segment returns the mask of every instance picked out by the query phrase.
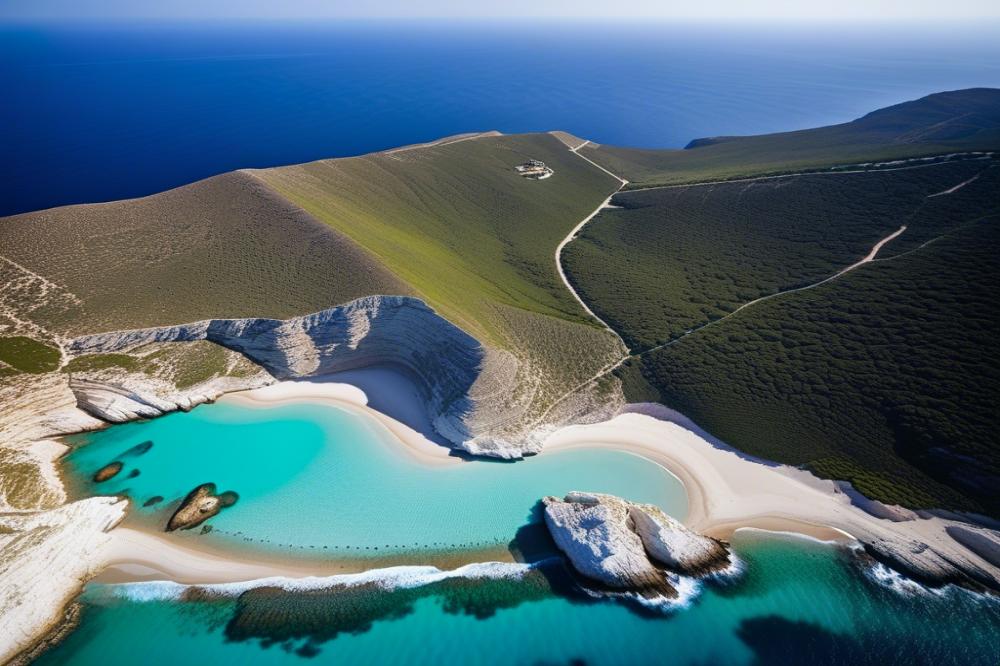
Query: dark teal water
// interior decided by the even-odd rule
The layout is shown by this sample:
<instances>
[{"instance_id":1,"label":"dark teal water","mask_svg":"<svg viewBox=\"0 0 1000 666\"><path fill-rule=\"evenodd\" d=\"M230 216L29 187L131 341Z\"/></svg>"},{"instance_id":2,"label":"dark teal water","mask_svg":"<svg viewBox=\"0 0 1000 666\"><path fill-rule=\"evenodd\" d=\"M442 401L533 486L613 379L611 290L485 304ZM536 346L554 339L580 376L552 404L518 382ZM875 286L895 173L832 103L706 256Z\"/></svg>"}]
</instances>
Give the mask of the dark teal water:
<instances>
[{"instance_id":1,"label":"dark teal water","mask_svg":"<svg viewBox=\"0 0 1000 666\"><path fill-rule=\"evenodd\" d=\"M104 201L149 194L235 168L271 166L367 152L462 132L492 129L511 132L563 129L599 142L650 147L680 147L695 137L780 131L847 121L876 108L942 90L976 86L1000 86L1000 42L997 25L879 26L875 28L691 26L558 23L530 25L410 23L133 25L0 27L0 215L80 202Z\"/></svg>"},{"instance_id":2,"label":"dark teal water","mask_svg":"<svg viewBox=\"0 0 1000 666\"><path fill-rule=\"evenodd\" d=\"M360 594L297 596L266 592L218 601L136 601L144 589L91 584L85 591L82 626L38 663L92 665L206 663L215 664L574 664L604 665L647 664L789 664L994 666L1000 653L1000 606L963 592L900 594L873 583L859 573L841 550L808 541L740 533L734 543L746 566L741 578L724 586L709 585L691 605L667 615L647 615L619 602L592 600L554 592L538 581L469 582L461 586L432 586L415 590L370 590Z\"/></svg>"}]
</instances>

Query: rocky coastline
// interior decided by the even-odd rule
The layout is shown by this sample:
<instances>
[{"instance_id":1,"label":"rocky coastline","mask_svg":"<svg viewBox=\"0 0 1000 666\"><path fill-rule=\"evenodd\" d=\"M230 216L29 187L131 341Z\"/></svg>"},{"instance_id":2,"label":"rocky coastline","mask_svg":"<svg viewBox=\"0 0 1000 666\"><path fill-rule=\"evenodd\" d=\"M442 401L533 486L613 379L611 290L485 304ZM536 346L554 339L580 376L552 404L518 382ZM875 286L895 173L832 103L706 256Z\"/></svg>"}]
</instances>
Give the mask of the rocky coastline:
<instances>
[{"instance_id":1,"label":"rocky coastline","mask_svg":"<svg viewBox=\"0 0 1000 666\"><path fill-rule=\"evenodd\" d=\"M69 357L131 350L144 345L207 341L228 348L267 370L240 376L217 376L183 389L137 373L114 371L75 374L59 373L18 378L0 387L6 408L0 416L0 453L31 463L30 496L4 484L0 504L15 515L1 515L3 556L0 572L7 601L0 608L0 618L17 636L4 644L0 660L12 658L51 632L84 582L104 566L102 538L124 515L127 503L114 498L97 498L66 504L54 461L66 448L52 438L191 407L229 392L267 385L279 378L304 379L355 368L393 364L417 379L437 431L458 450L508 459L538 452L559 419L529 429L515 418L483 417L496 406L477 396L515 390L513 374L496 371L502 365L494 354L416 299L405 297L368 297L312 315L286 320L255 319L202 321L189 325L90 335L70 341L65 348ZM656 509L590 493L575 493L562 499L545 498L545 519L554 539L576 570L596 587L651 599L676 599L680 578L703 577L725 569L733 562L724 543L695 533ZM972 526L951 536L964 547L958 552L912 530L915 518L901 512L891 520L877 516L878 531L844 514L843 525L865 548L868 557L930 586L956 584L979 590L1000 591L996 565L978 562L996 556L996 533ZM65 556L73 558L64 575L48 579L31 604L17 601L42 574L33 564L54 562ZM583 522L595 513L599 530L590 535ZM222 508L214 489L208 490L210 510ZM491 383L494 393L482 391L483 383Z\"/></svg>"},{"instance_id":2,"label":"rocky coastline","mask_svg":"<svg viewBox=\"0 0 1000 666\"><path fill-rule=\"evenodd\" d=\"M700 577L724 570L732 565L733 559L726 544L716 539L700 535L688 529L655 506L633 503L611 495L574 491L561 498L549 496L543 499L545 522L551 536L576 571L587 579L611 590L633 592L647 599L663 598L674 599L678 597L677 576Z\"/></svg>"},{"instance_id":3,"label":"rocky coastline","mask_svg":"<svg viewBox=\"0 0 1000 666\"><path fill-rule=\"evenodd\" d=\"M208 341L237 352L264 369L275 379L304 379L370 366L396 366L417 379L436 431L456 448L471 454L510 459L539 452L541 444L516 414L497 414L493 401L474 398L479 394L504 395L515 391L516 363L501 352L484 347L477 340L443 318L418 299L402 296L370 296L305 316L288 319L215 319L174 326L102 333L75 338L66 348L70 355L117 353L155 343ZM221 386L211 395L186 394L178 396L150 395L138 380L128 383L75 379L71 386L82 410L105 421L116 422L153 417L176 408L184 409L216 397L227 389Z\"/></svg>"}]
</instances>

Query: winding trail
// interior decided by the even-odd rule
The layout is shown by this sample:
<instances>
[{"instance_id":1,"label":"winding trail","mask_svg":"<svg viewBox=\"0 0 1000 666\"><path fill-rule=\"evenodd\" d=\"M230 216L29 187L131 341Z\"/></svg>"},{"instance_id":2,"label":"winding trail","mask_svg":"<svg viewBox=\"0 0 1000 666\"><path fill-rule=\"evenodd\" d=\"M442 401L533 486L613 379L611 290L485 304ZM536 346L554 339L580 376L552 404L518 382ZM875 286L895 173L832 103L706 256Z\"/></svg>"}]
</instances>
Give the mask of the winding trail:
<instances>
[{"instance_id":1,"label":"winding trail","mask_svg":"<svg viewBox=\"0 0 1000 666\"><path fill-rule=\"evenodd\" d=\"M578 152L592 142L584 140L569 151L620 181L620 187L594 211L574 228L557 247L555 255L558 272L565 285L585 310L620 340L626 353L622 358L601 368L595 375L570 389L554 401L536 421L536 425L542 424L552 410L569 397L591 384L603 378L621 366L627 361L673 345L696 332L725 320L752 306L777 297L813 289L837 279L867 263L886 260L875 259L883 247L906 231L907 225L901 225L899 229L877 242L866 256L834 274L816 282L803 286L776 292L748 301L721 318L704 323L667 342L633 354L621 335L593 312L570 283L562 266L561 255L563 248L602 210L611 206L610 201L617 194L623 191L629 181L617 175ZM938 166L956 161L949 159L934 162L913 164L927 158L912 158L903 166L873 169L815 171L763 176L729 180L717 180L683 184L665 185L631 189L627 192L639 192L656 189L667 189L754 182L817 175L830 175L905 170ZM954 153L947 158L960 157L964 160L994 160L994 153ZM941 192L927 195L927 199L951 194L978 179L982 171L971 178ZM947 235L943 234L904 254L921 249Z\"/></svg>"},{"instance_id":2,"label":"winding trail","mask_svg":"<svg viewBox=\"0 0 1000 666\"><path fill-rule=\"evenodd\" d=\"M993 152L982 153L976 152L954 154L947 156L961 159L947 159L942 161L910 164L904 166L861 169L839 169L835 166L825 170L806 171L731 179L727 180L712 180L684 183L657 185L632 188L627 192L641 192L662 189L672 189L741 183L750 183L789 178L811 176L879 173L911 170L969 161L992 160L996 157ZM928 196L928 198L952 193L961 187L975 180L978 176L960 184L952 189ZM584 159L600 167L600 166L583 156L579 155ZM912 163L925 158L912 158ZM576 149L582 148L585 144L581 144Z\"/></svg>"},{"instance_id":3,"label":"winding trail","mask_svg":"<svg viewBox=\"0 0 1000 666\"><path fill-rule=\"evenodd\" d=\"M908 227L903 224L899 229L877 242L869 253L862 259L832 275L813 283L803 286L780 291L760 297L745 303L721 318L707 322L686 332L682 335L665 343L650 348L635 356L638 357L673 345L688 336L715 324L722 322L743 310L759 303L781 296L813 289L837 279L863 265L874 261L878 253L883 246L903 233Z\"/></svg>"},{"instance_id":4,"label":"winding trail","mask_svg":"<svg viewBox=\"0 0 1000 666\"><path fill-rule=\"evenodd\" d=\"M948 189L934 194L928 195L927 199L951 194L965 186L975 181L980 177L981 173L979 173L971 178L956 185Z\"/></svg>"},{"instance_id":5,"label":"winding trail","mask_svg":"<svg viewBox=\"0 0 1000 666\"><path fill-rule=\"evenodd\" d=\"M620 181L619 187L613 192L594 210L571 230L557 246L554 256L558 273L565 286L584 310L617 338L625 351L629 351L628 346L617 332L594 312L581 297L568 279L562 264L561 255L564 248L570 241L574 239L581 230L587 224L605 208L609 206L611 199L627 185L628 181L614 174L577 152L581 148L590 142L585 141L569 151Z\"/></svg>"},{"instance_id":6,"label":"winding trail","mask_svg":"<svg viewBox=\"0 0 1000 666\"><path fill-rule=\"evenodd\" d=\"M689 330L680 336L662 344L650 348L636 354L626 353L621 359L604 367L589 379L575 386L555 400L536 422L541 424L551 411L566 399L585 387L603 378L621 366L630 359L639 358L648 354L674 345L689 336L710 326L718 324L752 306L781 296L813 289L837 279L865 264L873 262L883 247L906 231L907 225L902 225L899 229L878 241L865 257L832 275L810 284L769 294L747 302L721 318L707 322Z\"/></svg>"}]
</instances>

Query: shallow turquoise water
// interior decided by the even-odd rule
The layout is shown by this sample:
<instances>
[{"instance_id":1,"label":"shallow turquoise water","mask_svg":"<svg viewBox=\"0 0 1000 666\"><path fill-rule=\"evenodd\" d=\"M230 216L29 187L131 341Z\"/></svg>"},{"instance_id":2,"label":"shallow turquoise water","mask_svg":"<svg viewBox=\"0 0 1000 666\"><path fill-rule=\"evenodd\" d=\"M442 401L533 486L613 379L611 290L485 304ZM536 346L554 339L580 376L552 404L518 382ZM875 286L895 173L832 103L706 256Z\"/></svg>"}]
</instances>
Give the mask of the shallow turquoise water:
<instances>
[{"instance_id":1,"label":"shallow turquoise water","mask_svg":"<svg viewBox=\"0 0 1000 666\"><path fill-rule=\"evenodd\" d=\"M333 595L319 599L293 596L255 606L252 598L207 602L129 602L117 586L89 585L80 629L38 663L91 665L203 663L222 664L294 664L317 663L368 664L649 664L908 664L995 665L1000 654L1000 605L960 591L905 596L872 582L862 575L842 550L804 540L741 534L733 544L746 564L744 575L725 586L709 585L691 606L664 616L648 615L617 601L590 601L515 582L487 585L473 581L458 589L443 587L406 592L373 592L363 599Z\"/></svg>"},{"instance_id":2,"label":"shallow turquoise water","mask_svg":"<svg viewBox=\"0 0 1000 666\"><path fill-rule=\"evenodd\" d=\"M686 513L686 496L679 481L660 467L628 453L596 449L550 453L515 463L479 461L433 468L405 453L381 425L362 415L319 404L299 403L266 408L215 404L145 422L123 425L75 438L76 448L64 459L82 494L126 494L135 500L131 520L163 526L180 499L200 483L215 482L219 491L236 490L240 501L210 520L213 532L197 538L305 555L380 555L407 550L506 545L531 518L532 509L541 497L580 490L612 493L655 504L680 517ZM112 480L97 484L90 479L97 470L116 459L125 466ZM138 455L128 451L144 441L153 441L151 450ZM141 505L157 494L166 500L150 508Z\"/></svg>"}]
</instances>

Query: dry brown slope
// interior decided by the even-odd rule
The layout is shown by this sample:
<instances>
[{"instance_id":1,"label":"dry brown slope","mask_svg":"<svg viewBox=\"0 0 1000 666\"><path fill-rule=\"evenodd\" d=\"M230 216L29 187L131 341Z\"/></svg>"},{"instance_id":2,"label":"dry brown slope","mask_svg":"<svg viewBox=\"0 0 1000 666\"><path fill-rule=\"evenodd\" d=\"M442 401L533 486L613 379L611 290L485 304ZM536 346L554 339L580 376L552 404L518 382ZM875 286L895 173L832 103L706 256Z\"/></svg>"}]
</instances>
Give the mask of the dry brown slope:
<instances>
[{"instance_id":1,"label":"dry brown slope","mask_svg":"<svg viewBox=\"0 0 1000 666\"><path fill-rule=\"evenodd\" d=\"M305 314L370 294L411 294L411 289L346 237L270 191L266 185L244 173L235 171L149 197L101 204L69 206L0 219L0 257L0 266L5 282L0 300L50 330L65 335L189 322L207 318L260 316L282 318ZM40 282L42 277L57 285L46 289ZM51 305L38 307L47 298Z\"/></svg>"}]
</instances>

